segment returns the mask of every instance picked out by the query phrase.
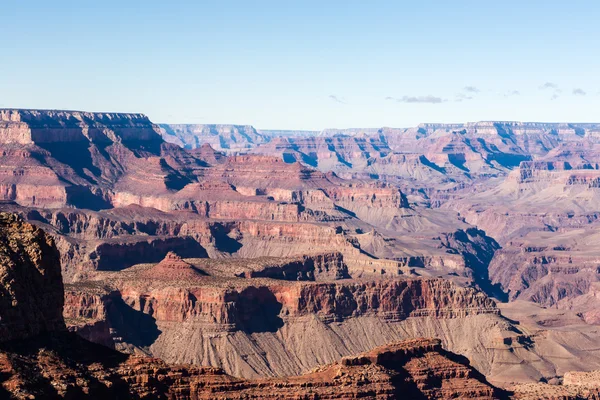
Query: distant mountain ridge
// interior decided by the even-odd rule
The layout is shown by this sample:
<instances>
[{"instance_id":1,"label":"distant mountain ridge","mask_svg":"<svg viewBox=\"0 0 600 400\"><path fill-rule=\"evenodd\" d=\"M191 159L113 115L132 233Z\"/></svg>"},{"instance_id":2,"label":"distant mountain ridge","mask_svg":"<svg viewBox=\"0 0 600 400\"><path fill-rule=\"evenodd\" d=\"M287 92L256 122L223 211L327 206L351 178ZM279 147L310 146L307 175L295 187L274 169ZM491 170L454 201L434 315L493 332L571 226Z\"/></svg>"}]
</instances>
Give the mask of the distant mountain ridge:
<instances>
[{"instance_id":1,"label":"distant mountain ridge","mask_svg":"<svg viewBox=\"0 0 600 400\"><path fill-rule=\"evenodd\" d=\"M207 124L160 124L160 131L165 141L176 144L184 148L193 149L200 147L204 144L210 144L214 149L238 152L269 141L268 137L258 132L253 126L247 125Z\"/></svg>"},{"instance_id":2,"label":"distant mountain ridge","mask_svg":"<svg viewBox=\"0 0 600 400\"><path fill-rule=\"evenodd\" d=\"M571 135L600 137L600 123L539 122L501 121L479 121L462 123L421 123L415 127L401 128L388 127L372 128L327 128L320 131L299 130L259 129L249 125L213 124L159 124L163 138L167 141L188 148L195 148L207 143L219 150L242 150L246 148L252 148L262 143L268 142L275 138L352 136L399 135L410 133L427 136L437 133L463 130L467 133L486 135L505 131L514 135L535 134Z\"/></svg>"},{"instance_id":3,"label":"distant mountain ridge","mask_svg":"<svg viewBox=\"0 0 600 400\"><path fill-rule=\"evenodd\" d=\"M326 172L332 171L346 179L375 179L402 184L407 181L419 185L424 181L441 185L458 183L480 178L504 176L522 162L540 159L559 146L587 142L594 143L600 141L600 123L584 123L497 121L481 121L462 123L424 123L408 128L365 128L325 129L321 131L267 130L258 130L250 126L228 125L161 125L161 134L166 141L191 149L207 144L228 154L241 154L250 153L276 156L288 163L299 162Z\"/></svg>"}]
</instances>

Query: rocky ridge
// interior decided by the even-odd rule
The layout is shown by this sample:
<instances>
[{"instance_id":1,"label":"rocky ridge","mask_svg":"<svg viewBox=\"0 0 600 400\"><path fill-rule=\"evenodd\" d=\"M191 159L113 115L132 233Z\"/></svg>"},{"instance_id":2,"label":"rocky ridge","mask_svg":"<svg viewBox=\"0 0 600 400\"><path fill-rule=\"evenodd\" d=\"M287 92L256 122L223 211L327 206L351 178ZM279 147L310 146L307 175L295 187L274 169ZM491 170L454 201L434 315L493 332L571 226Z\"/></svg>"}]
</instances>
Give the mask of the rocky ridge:
<instances>
[{"instance_id":1,"label":"rocky ridge","mask_svg":"<svg viewBox=\"0 0 600 400\"><path fill-rule=\"evenodd\" d=\"M2 280L2 291L8 293L18 293L20 288L28 286L38 294L46 293L46 306L38 310L39 314L15 313L15 309L25 309L38 298L31 293L27 298L15 297L12 306L0 302L0 320L3 328L17 321L30 329L22 337L4 336L0 342L0 394L10 398L106 398L110 397L191 399L210 398L281 398L300 399L310 394L325 398L358 398L366 396L394 399L398 393L410 393L427 398L440 398L462 396L481 398L496 398L500 392L486 382L485 378L470 366L465 359L447 352L441 348L439 341L424 339L403 342L380 348L316 370L304 376L254 381L246 381L226 375L219 369L187 366L170 366L156 359L127 356L77 338L66 332L60 317L62 305L60 273L56 249L50 237L37 228L12 215L0 214L0 243L3 256L0 260L3 276L15 276L14 280ZM60 278L54 281L27 280L34 273ZM179 260L170 255L165 264L181 266ZM16 241L23 244L17 253L12 247ZM43 329L38 329L42 321L45 325Z\"/></svg>"},{"instance_id":2,"label":"rocky ridge","mask_svg":"<svg viewBox=\"0 0 600 400\"><path fill-rule=\"evenodd\" d=\"M163 132L143 115L57 111L3 110L0 152L0 208L17 213L50 233L58 246L67 288L67 315L70 328L95 341L128 351L170 357L169 361L217 365L236 375L251 377L297 374L385 343L420 336L440 337L445 348L467 356L489 379L502 385L560 379L569 371L597 369L598 277L595 243L597 224L598 125L486 122L463 124L423 124L414 128L328 130L317 134L266 134L250 127L214 126L205 131L207 138L227 141L221 153L199 139L188 150L162 140ZM490 313L455 299L474 287L513 305L525 300L547 307L530 311L538 317L516 313L502 304ZM321 341L309 344L301 337L306 331ZM385 301L389 293L407 301L401 304ZM423 290L417 282L437 282L434 289ZM183 337L194 350L181 351ZM244 315L249 312L258 316L254 325ZM429 305L428 296L444 300ZM295 296L302 304L288 300Z\"/></svg>"},{"instance_id":3,"label":"rocky ridge","mask_svg":"<svg viewBox=\"0 0 600 400\"><path fill-rule=\"evenodd\" d=\"M59 264L59 255L52 239L43 233L40 229L28 224L23 224L19 218L13 215L1 213L0 219L0 306L2 313L0 320L0 336L5 341L16 339L24 339L48 332L65 330L62 313L63 303L63 285L60 272L57 268Z\"/></svg>"}]
</instances>

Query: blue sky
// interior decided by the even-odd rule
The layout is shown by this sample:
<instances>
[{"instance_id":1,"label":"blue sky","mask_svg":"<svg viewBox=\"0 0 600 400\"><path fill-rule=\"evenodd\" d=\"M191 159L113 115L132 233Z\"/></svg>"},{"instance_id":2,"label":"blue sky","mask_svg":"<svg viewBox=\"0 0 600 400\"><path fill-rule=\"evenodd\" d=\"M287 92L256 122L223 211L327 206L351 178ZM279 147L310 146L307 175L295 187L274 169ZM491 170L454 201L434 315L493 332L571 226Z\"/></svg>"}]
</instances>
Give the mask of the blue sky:
<instances>
[{"instance_id":1,"label":"blue sky","mask_svg":"<svg viewBox=\"0 0 600 400\"><path fill-rule=\"evenodd\" d=\"M308 129L347 127L411 126L421 122L460 122L492 119L538 121L600 121L600 2L594 1L352 1L250 1L83 1L1 0L0 15L0 107L76 109L90 111L144 112L155 122L251 124L259 128Z\"/></svg>"}]
</instances>

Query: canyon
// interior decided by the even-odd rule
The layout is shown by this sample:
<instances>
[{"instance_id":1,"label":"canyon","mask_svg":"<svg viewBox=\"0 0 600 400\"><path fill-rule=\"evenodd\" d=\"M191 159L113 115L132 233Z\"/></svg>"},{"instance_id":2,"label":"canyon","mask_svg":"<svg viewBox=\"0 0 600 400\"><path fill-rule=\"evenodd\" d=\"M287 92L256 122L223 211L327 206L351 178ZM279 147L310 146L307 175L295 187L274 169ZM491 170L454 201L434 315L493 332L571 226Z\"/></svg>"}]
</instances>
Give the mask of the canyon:
<instances>
[{"instance_id":1,"label":"canyon","mask_svg":"<svg viewBox=\"0 0 600 400\"><path fill-rule=\"evenodd\" d=\"M600 211L600 124L485 122L458 124L422 124L415 128L327 129L320 132L263 130L251 126L155 124L142 114L0 109L0 205L8 238L23 235L0 260L1 266L27 265L32 276L9 276L0 303L0 331L10 345L3 346L4 389L24 398L46 379L57 379L60 396L114 389L138 397L193 398L301 398L309 387L315 398L393 398L404 391L420 398L598 398L593 376L600 368L599 291L600 253L597 244ZM48 364L56 374L50 378L21 371L37 371ZM14 290L10 285L24 279L33 283ZM65 375L87 385L61 381ZM72 350L64 343L77 338Z\"/></svg>"},{"instance_id":2,"label":"canyon","mask_svg":"<svg viewBox=\"0 0 600 400\"><path fill-rule=\"evenodd\" d=\"M304 376L248 381L226 375L221 369L186 365L169 365L158 359L131 356L104 348L69 333L62 317L63 297L58 252L51 237L14 214L0 213L0 269L1 277L0 330L3 334L0 341L0 396L19 399L38 398L149 398L192 399L227 398L231 399L266 398L300 399L309 396L332 399L375 397L385 399L397 398L400 394L428 398L438 398L472 396L483 399L494 399L502 392L489 384L482 375L471 367L465 358L445 351L437 339L415 339L389 344L355 356L342 358L339 362L317 368ZM182 262L171 255L161 269L182 270ZM42 298L35 294L44 293Z\"/></svg>"}]
</instances>

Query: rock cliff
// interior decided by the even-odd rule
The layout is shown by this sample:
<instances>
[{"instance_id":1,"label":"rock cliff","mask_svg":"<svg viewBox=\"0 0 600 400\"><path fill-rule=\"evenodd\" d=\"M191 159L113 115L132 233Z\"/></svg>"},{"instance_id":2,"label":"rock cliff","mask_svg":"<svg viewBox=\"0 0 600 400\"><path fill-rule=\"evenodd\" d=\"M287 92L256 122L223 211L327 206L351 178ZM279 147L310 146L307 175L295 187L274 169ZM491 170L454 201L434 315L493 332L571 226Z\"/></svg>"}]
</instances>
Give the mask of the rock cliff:
<instances>
[{"instance_id":1,"label":"rock cliff","mask_svg":"<svg viewBox=\"0 0 600 400\"><path fill-rule=\"evenodd\" d=\"M103 113L51 110L32 110L4 109L0 112L0 133L1 143L6 144L16 143L21 144L36 144L90 142L109 144L115 142L160 142L160 136L155 127L146 116L139 114Z\"/></svg>"},{"instance_id":2,"label":"rock cliff","mask_svg":"<svg viewBox=\"0 0 600 400\"><path fill-rule=\"evenodd\" d=\"M228 152L237 152L252 148L257 145L268 141L268 138L251 126L229 125L223 125L177 124L160 124L160 133L165 141L176 144L189 149L199 148L204 144L209 144L213 149L222 150Z\"/></svg>"},{"instance_id":3,"label":"rock cliff","mask_svg":"<svg viewBox=\"0 0 600 400\"><path fill-rule=\"evenodd\" d=\"M164 357L168 361L220 367L235 376L251 378L297 375L381 345L416 337L438 337L445 348L468 357L476 368L499 385L560 380L568 371L600 369L599 300L600 169L599 124L553 124L492 121L461 124L423 124L413 128L326 130L319 133L263 133L249 126L217 125L156 127L145 115L7 109L0 111L0 210L17 213L51 235L58 249L67 289L65 315L70 329L89 339L127 352ZM20 297L30 286L9 291L10 314L33 315L43 304L29 304ZM64 330L59 316L52 324L16 324L16 332L25 336ZM31 273L27 281L56 280L49 275ZM10 261L20 249L12 242L5 246ZM43 269L33 254L25 264ZM486 295L510 302L495 305ZM48 291L47 305L57 296Z\"/></svg>"},{"instance_id":4,"label":"rock cliff","mask_svg":"<svg viewBox=\"0 0 600 400\"><path fill-rule=\"evenodd\" d=\"M501 392L489 384L482 375L471 367L466 359L443 350L439 341L428 339L415 340L391 344L319 369L303 376L249 381L229 376L215 368L168 365L157 359L128 356L91 343L67 333L61 317L62 305L62 287L58 254L51 238L42 231L13 215L0 214L0 290L0 371L0 395L4 398L156 398L173 399L246 398L281 398L298 399L313 396L332 399L373 397L394 399L401 393L409 393L426 398L444 398L448 397L497 398ZM187 270L179 259L171 255L159 266L163 269ZM185 275L172 277L176 279L189 278Z\"/></svg>"},{"instance_id":5,"label":"rock cliff","mask_svg":"<svg viewBox=\"0 0 600 400\"><path fill-rule=\"evenodd\" d=\"M59 255L52 239L38 228L25 223L13 214L0 213L0 341L4 342L16 339L24 339L41 334L66 330L62 314L63 302L63 287L59 265Z\"/></svg>"},{"instance_id":6,"label":"rock cliff","mask_svg":"<svg viewBox=\"0 0 600 400\"><path fill-rule=\"evenodd\" d=\"M293 272L291 276L303 281L293 283L289 279L292 266L306 272L306 261L268 259L231 260L183 259L188 270L202 271L180 279L171 272L155 277L152 271L163 263L136 266L120 272L99 272L91 280L67 285L65 315L70 329L89 339L124 351L156 356L171 362L183 362L220 367L232 375L251 378L300 374L343 357L394 341L424 335L440 337L447 348L467 355L475 366L496 382L506 384L516 381L531 381L556 374L557 365L549 349L556 347L557 338L544 339L539 348L529 345L534 339L504 318L492 300L472 288L464 288L443 279L390 278L375 280L336 279L330 274L313 281L311 274ZM339 265L332 255L315 257L315 266ZM164 262L181 261L171 255ZM529 362L535 363L540 369L530 368Z\"/></svg>"}]
</instances>

